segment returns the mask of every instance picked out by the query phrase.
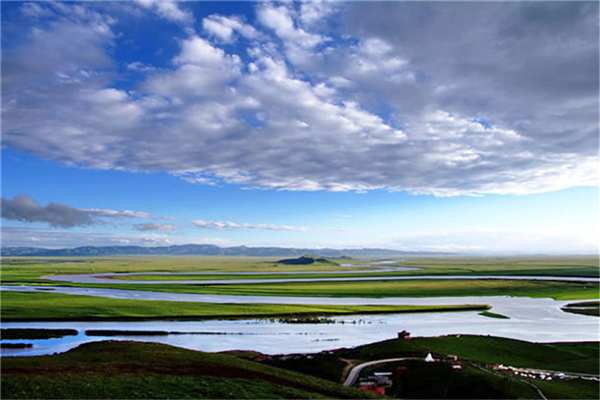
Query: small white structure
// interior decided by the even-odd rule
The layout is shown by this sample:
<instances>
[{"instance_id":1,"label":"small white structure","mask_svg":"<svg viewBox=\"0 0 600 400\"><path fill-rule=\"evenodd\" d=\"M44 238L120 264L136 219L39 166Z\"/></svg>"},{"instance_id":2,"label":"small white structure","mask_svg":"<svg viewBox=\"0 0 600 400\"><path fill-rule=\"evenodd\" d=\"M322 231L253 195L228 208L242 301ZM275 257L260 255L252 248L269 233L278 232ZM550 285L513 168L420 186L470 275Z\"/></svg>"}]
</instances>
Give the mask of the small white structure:
<instances>
[{"instance_id":1,"label":"small white structure","mask_svg":"<svg viewBox=\"0 0 600 400\"><path fill-rule=\"evenodd\" d=\"M425 362L433 362L435 361L432 355L430 354L432 353L428 353L426 357L425 358Z\"/></svg>"}]
</instances>

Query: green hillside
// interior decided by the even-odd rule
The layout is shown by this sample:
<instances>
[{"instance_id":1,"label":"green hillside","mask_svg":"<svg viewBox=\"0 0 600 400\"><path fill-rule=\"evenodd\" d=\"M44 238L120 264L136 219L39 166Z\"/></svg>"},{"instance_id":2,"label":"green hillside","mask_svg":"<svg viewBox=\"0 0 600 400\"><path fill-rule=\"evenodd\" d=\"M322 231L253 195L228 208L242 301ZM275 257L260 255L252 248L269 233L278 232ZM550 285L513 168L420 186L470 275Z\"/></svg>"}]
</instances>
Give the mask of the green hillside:
<instances>
[{"instance_id":1,"label":"green hillside","mask_svg":"<svg viewBox=\"0 0 600 400\"><path fill-rule=\"evenodd\" d=\"M342 381L349 367L368 361L407 357L416 357L420 359L384 364L366 368L360 376L367 376L376 372L403 370L402 374L393 376L394 386L386 391L387 395L399 398L540 398L539 389L548 399L597 399L600 395L598 382L580 379L546 381L521 377L495 370L493 366L501 364L519 367L599 375L599 342L547 343L536 343L490 336L453 335L438 337L419 337L408 340L389 340L353 348L321 353L310 357L274 357L266 361L271 365L329 379L336 382ZM455 371L450 363L427 363L423 360L429 352L438 357L450 355L457 355L463 368Z\"/></svg>"},{"instance_id":2,"label":"green hillside","mask_svg":"<svg viewBox=\"0 0 600 400\"><path fill-rule=\"evenodd\" d=\"M365 398L365 393L325 380L252 362L229 355L199 352L158 344L122 341L107 341L86 344L63 354L48 356L6 358L2 360L1 399L138 399L161 398L234 398L253 399L276 398Z\"/></svg>"}]
</instances>

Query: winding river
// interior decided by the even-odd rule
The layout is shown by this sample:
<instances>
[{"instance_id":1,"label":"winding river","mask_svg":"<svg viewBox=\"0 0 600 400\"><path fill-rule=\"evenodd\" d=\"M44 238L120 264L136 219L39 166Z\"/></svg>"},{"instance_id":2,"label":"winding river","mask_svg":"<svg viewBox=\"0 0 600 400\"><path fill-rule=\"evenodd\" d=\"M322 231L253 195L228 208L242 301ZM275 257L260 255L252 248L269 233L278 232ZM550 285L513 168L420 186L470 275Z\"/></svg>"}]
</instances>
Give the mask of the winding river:
<instances>
[{"instance_id":1,"label":"winding river","mask_svg":"<svg viewBox=\"0 0 600 400\"><path fill-rule=\"evenodd\" d=\"M511 319L488 318L475 311L433 313L345 316L332 318L329 324L308 323L292 324L274 320L261 319L226 321L154 321L132 322L2 322L2 328L44 328L77 329L78 335L63 338L31 341L3 340L4 343L31 342L34 347L22 349L2 349L2 356L39 355L65 351L82 343L101 340L138 340L158 342L204 351L221 351L239 349L271 353L317 352L335 348L355 346L396 337L397 331L408 330L415 336L432 336L450 334L471 334L500 336L536 342L571 341L598 341L600 328L598 318L562 312L560 308L571 301L557 301L552 299L500 296L408 298L397 297L381 298L357 298L214 295L97 288L53 286L20 286L2 285L0 290L26 292L50 291L54 293L123 299L219 303L350 305L437 305L490 304L493 312L504 315ZM118 276L135 274L111 274L61 275L45 277L54 281L96 284L100 283L157 284L167 283L188 284L238 284L243 283L372 280L437 279L479 279L548 280L598 282L598 278L572 278L540 276L436 276L348 277L340 278L322 277L302 278L181 280L173 281L119 280ZM305 272L261 272L231 273L237 275L286 275L381 272L407 270L405 267L360 266L368 269L360 270ZM107 337L89 336L84 332L91 329L133 330L138 331L158 330L178 333L161 336L113 336ZM136 273L140 275L169 275L165 273ZM204 275L227 275L222 273L200 273Z\"/></svg>"}]
</instances>

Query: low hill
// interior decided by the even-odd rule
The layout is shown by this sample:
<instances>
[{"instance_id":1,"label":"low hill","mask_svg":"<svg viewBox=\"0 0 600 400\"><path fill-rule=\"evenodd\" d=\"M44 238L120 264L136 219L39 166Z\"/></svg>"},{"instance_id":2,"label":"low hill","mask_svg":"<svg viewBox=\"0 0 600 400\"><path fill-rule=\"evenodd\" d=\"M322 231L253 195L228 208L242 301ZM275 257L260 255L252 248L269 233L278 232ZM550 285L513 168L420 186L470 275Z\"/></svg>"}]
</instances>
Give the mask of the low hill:
<instances>
[{"instance_id":1,"label":"low hill","mask_svg":"<svg viewBox=\"0 0 600 400\"><path fill-rule=\"evenodd\" d=\"M153 343L106 341L85 344L63 354L41 357L15 357L2 359L1 399L54 398L101 399L228 398L252 399L291 398L366 398L365 393L353 388L348 388L336 383L290 371L275 368L224 354L206 353Z\"/></svg>"},{"instance_id":2,"label":"low hill","mask_svg":"<svg viewBox=\"0 0 600 400\"><path fill-rule=\"evenodd\" d=\"M338 265L338 263L332 261L325 258L319 258L315 256L309 255L304 255L298 258L288 259L283 259L275 262L276 264L293 265L308 265L318 263L323 264L334 265Z\"/></svg>"}]
</instances>

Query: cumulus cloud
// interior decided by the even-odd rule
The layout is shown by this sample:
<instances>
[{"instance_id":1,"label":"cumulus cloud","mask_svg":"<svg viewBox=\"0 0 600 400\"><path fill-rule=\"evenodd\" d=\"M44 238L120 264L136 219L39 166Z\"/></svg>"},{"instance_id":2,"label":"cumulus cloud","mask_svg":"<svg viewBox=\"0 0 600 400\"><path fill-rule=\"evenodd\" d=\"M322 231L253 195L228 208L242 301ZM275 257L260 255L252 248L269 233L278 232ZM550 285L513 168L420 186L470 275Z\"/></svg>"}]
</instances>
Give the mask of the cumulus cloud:
<instances>
[{"instance_id":1,"label":"cumulus cloud","mask_svg":"<svg viewBox=\"0 0 600 400\"><path fill-rule=\"evenodd\" d=\"M302 227L285 225L259 224L240 223L229 221L216 221L194 220L192 222L196 227L204 229L229 230L260 230L281 231L304 232L310 229L306 227Z\"/></svg>"},{"instance_id":2,"label":"cumulus cloud","mask_svg":"<svg viewBox=\"0 0 600 400\"><path fill-rule=\"evenodd\" d=\"M375 189L400 190L438 195L531 193L597 184L598 138L598 4L588 3L417 3L413 2L257 4L254 17L214 14L202 16L203 34L188 30L196 17L182 3L150 2L144 6L185 27L171 58L159 66L140 60L127 60L122 69L141 76L132 90L115 85L120 73L109 50L115 44L118 21L86 4L78 14L68 6L23 6L23 12L35 19L51 10L56 17L49 23L33 29L3 54L3 143L7 146L79 167L136 171L166 171L196 184L234 183L246 186L282 190L361 191Z\"/></svg>"},{"instance_id":3,"label":"cumulus cloud","mask_svg":"<svg viewBox=\"0 0 600 400\"><path fill-rule=\"evenodd\" d=\"M31 222L43 222L48 223L54 227L70 228L75 226L90 225L95 221L84 211L64 205L50 202L47 206L41 206L33 199L26 195L17 195L12 200L1 198L1 204L2 218L13 220Z\"/></svg>"},{"instance_id":4,"label":"cumulus cloud","mask_svg":"<svg viewBox=\"0 0 600 400\"><path fill-rule=\"evenodd\" d=\"M231 43L236 40L236 35L240 35L248 39L257 39L261 37L261 33L251 25L247 24L240 18L235 16L227 17L219 15L210 15L202 20L203 28L207 32L212 36L217 38L221 41L227 43Z\"/></svg>"},{"instance_id":5,"label":"cumulus cloud","mask_svg":"<svg viewBox=\"0 0 600 400\"><path fill-rule=\"evenodd\" d=\"M180 7L180 2L168 0L136 0L137 3L143 7L153 10L157 15L166 20L182 25L187 33L192 33L195 20L193 13Z\"/></svg>"}]
</instances>

